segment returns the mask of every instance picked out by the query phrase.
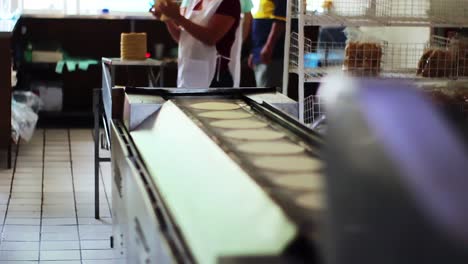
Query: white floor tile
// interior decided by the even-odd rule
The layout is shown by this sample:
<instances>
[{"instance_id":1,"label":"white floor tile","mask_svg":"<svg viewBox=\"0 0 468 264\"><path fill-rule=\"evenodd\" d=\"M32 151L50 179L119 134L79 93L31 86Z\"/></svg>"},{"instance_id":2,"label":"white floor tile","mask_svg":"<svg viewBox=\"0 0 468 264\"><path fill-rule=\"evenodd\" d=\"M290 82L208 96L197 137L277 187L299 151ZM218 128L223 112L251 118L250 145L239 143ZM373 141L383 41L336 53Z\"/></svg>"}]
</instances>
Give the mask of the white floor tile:
<instances>
[{"instance_id":1,"label":"white floor tile","mask_svg":"<svg viewBox=\"0 0 468 264\"><path fill-rule=\"evenodd\" d=\"M40 236L39 232L5 232L3 236L3 240L6 241L12 241L21 242L23 241L28 242L32 242L39 241Z\"/></svg>"},{"instance_id":2,"label":"white floor tile","mask_svg":"<svg viewBox=\"0 0 468 264\"><path fill-rule=\"evenodd\" d=\"M99 219L91 218L78 218L78 221L80 225L112 225L112 219L110 218L103 218Z\"/></svg>"},{"instance_id":3,"label":"white floor tile","mask_svg":"<svg viewBox=\"0 0 468 264\"><path fill-rule=\"evenodd\" d=\"M0 260L7 261L37 261L39 258L39 251L0 251Z\"/></svg>"},{"instance_id":4,"label":"white floor tile","mask_svg":"<svg viewBox=\"0 0 468 264\"><path fill-rule=\"evenodd\" d=\"M50 129L44 130L38 129L29 144L22 144L18 154L18 160L15 174L13 179L13 170L0 170L0 219L8 208L2 243L0 245L0 263L23 263L73 264L77 263L100 264L113 263L109 240L112 230L112 223L109 206L110 189L111 185L110 166L103 163L100 172L100 196L101 220L94 219L94 145L91 129ZM11 185L13 189L8 209L9 194ZM102 155L109 155L109 151L101 151ZM2 252L26 252L24 254ZM77 224L76 211L79 217Z\"/></svg>"},{"instance_id":5,"label":"white floor tile","mask_svg":"<svg viewBox=\"0 0 468 264\"><path fill-rule=\"evenodd\" d=\"M41 204L41 200L36 199L24 198L14 198L10 200L10 205L32 205Z\"/></svg>"},{"instance_id":6,"label":"white floor tile","mask_svg":"<svg viewBox=\"0 0 468 264\"><path fill-rule=\"evenodd\" d=\"M80 250L80 241L76 240L74 241L42 241L41 244L41 251L47 251L66 250Z\"/></svg>"},{"instance_id":7,"label":"white floor tile","mask_svg":"<svg viewBox=\"0 0 468 264\"><path fill-rule=\"evenodd\" d=\"M85 260L94 260L109 259L113 259L114 257L114 255L113 250L82 250L82 258Z\"/></svg>"},{"instance_id":8,"label":"white floor tile","mask_svg":"<svg viewBox=\"0 0 468 264\"><path fill-rule=\"evenodd\" d=\"M80 232L80 239L85 240L104 240L109 239L112 235L112 233L111 232L105 233L106 232L98 233L84 233Z\"/></svg>"},{"instance_id":9,"label":"white floor tile","mask_svg":"<svg viewBox=\"0 0 468 264\"><path fill-rule=\"evenodd\" d=\"M40 260L79 260L81 259L80 252L79 250L63 250L61 251L40 251Z\"/></svg>"},{"instance_id":10,"label":"white floor tile","mask_svg":"<svg viewBox=\"0 0 468 264\"><path fill-rule=\"evenodd\" d=\"M39 264L81 264L81 261L75 260L71 261L40 261Z\"/></svg>"},{"instance_id":11,"label":"white floor tile","mask_svg":"<svg viewBox=\"0 0 468 264\"><path fill-rule=\"evenodd\" d=\"M17 218L7 217L6 222L4 222L8 225L40 225L41 219L39 218Z\"/></svg>"},{"instance_id":12,"label":"white floor tile","mask_svg":"<svg viewBox=\"0 0 468 264\"><path fill-rule=\"evenodd\" d=\"M110 240L108 239L104 239L106 240L81 240L81 249L83 250L87 250L106 249L111 249L110 246Z\"/></svg>"},{"instance_id":13,"label":"white floor tile","mask_svg":"<svg viewBox=\"0 0 468 264\"><path fill-rule=\"evenodd\" d=\"M5 225L4 227L4 231L5 233L12 232L38 232L40 231L40 227L35 225Z\"/></svg>"},{"instance_id":14,"label":"white floor tile","mask_svg":"<svg viewBox=\"0 0 468 264\"><path fill-rule=\"evenodd\" d=\"M42 225L51 225L55 226L60 225L76 225L77 223L77 222L76 218L47 218L42 220Z\"/></svg>"},{"instance_id":15,"label":"white floor tile","mask_svg":"<svg viewBox=\"0 0 468 264\"><path fill-rule=\"evenodd\" d=\"M9 212L40 212L41 210L41 205L10 205L8 209Z\"/></svg>"},{"instance_id":16,"label":"white floor tile","mask_svg":"<svg viewBox=\"0 0 468 264\"><path fill-rule=\"evenodd\" d=\"M3 241L0 245L0 251L39 251L39 242L15 242Z\"/></svg>"},{"instance_id":17,"label":"white floor tile","mask_svg":"<svg viewBox=\"0 0 468 264\"><path fill-rule=\"evenodd\" d=\"M44 241L64 241L79 240L80 238L77 231L69 233L42 233L41 236L41 240Z\"/></svg>"},{"instance_id":18,"label":"white floor tile","mask_svg":"<svg viewBox=\"0 0 468 264\"><path fill-rule=\"evenodd\" d=\"M22 211L24 212L11 211L13 212L8 212L8 216L10 217L17 218L40 218L41 216L41 212L25 211L27 212Z\"/></svg>"},{"instance_id":19,"label":"white floor tile","mask_svg":"<svg viewBox=\"0 0 468 264\"><path fill-rule=\"evenodd\" d=\"M82 264L115 264L114 260L83 260Z\"/></svg>"}]
</instances>

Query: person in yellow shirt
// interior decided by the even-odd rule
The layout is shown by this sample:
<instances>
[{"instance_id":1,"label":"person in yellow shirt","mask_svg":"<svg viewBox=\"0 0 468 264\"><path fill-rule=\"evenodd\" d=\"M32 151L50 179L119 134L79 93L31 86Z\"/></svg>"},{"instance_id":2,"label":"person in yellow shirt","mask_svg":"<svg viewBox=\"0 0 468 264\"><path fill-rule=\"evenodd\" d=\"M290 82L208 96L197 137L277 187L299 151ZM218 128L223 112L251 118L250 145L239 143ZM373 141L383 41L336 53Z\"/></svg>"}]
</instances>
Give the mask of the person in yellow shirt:
<instances>
[{"instance_id":1,"label":"person in yellow shirt","mask_svg":"<svg viewBox=\"0 0 468 264\"><path fill-rule=\"evenodd\" d=\"M286 10L286 0L253 0L254 6L252 13L253 17L252 28L252 51L249 60L249 66L254 70L257 86L262 87L273 87L282 88L283 65L285 32Z\"/></svg>"}]
</instances>

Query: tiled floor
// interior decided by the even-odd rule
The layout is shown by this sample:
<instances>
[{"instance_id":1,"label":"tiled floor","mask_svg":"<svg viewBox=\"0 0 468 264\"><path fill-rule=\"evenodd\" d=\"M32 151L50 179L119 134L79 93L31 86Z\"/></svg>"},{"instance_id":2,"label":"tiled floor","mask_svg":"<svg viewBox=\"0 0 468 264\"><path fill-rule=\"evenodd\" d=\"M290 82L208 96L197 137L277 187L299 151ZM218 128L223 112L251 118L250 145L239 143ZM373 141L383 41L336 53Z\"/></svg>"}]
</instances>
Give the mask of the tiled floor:
<instances>
[{"instance_id":1,"label":"tiled floor","mask_svg":"<svg viewBox=\"0 0 468 264\"><path fill-rule=\"evenodd\" d=\"M111 199L110 164L101 164L100 200L101 210L101 220L94 220L94 147L92 139L92 131L88 129L72 129L68 130L49 129L36 131L33 138L30 142L20 144L14 168L10 170L0 169L0 221L1 225L0 258L0 264L5 263L19 264L24 263L58 264L65 263L98 264L113 263L109 239L112 230L110 206Z\"/></svg>"}]
</instances>

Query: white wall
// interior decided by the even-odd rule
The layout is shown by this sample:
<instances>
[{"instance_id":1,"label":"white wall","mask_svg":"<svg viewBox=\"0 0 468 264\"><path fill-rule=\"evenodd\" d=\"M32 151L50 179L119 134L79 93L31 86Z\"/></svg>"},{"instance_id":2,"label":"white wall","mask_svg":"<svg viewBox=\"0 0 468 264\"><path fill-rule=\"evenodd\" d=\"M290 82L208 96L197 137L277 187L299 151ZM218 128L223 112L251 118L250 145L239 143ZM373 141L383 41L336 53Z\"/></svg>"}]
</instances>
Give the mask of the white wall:
<instances>
[{"instance_id":1,"label":"white wall","mask_svg":"<svg viewBox=\"0 0 468 264\"><path fill-rule=\"evenodd\" d=\"M371 35L385 41L392 43L425 43L429 41L430 35L430 29L425 27L362 27L361 30L367 34Z\"/></svg>"},{"instance_id":2,"label":"white wall","mask_svg":"<svg viewBox=\"0 0 468 264\"><path fill-rule=\"evenodd\" d=\"M14 9L19 8L23 10L27 13L47 13L70 14L95 14L100 12L104 8L108 8L112 14L112 12L121 13L148 13L150 6L150 0L10 0Z\"/></svg>"}]
</instances>

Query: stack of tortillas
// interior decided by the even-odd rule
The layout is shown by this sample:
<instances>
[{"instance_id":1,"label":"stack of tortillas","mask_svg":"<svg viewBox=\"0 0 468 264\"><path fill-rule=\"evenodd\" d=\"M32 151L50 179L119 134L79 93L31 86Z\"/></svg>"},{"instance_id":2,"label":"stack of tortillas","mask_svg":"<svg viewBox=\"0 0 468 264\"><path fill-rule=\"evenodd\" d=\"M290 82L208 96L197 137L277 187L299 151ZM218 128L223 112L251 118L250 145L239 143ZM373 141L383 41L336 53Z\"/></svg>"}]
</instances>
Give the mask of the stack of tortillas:
<instances>
[{"instance_id":1,"label":"stack of tortillas","mask_svg":"<svg viewBox=\"0 0 468 264\"><path fill-rule=\"evenodd\" d=\"M160 18L161 21L169 21L170 19L170 18L166 16L163 13ZM159 4L167 5L167 1L168 2L172 0L159 0Z\"/></svg>"},{"instance_id":2,"label":"stack of tortillas","mask_svg":"<svg viewBox=\"0 0 468 264\"><path fill-rule=\"evenodd\" d=\"M145 60L147 51L147 37L146 33L121 33L121 60Z\"/></svg>"}]
</instances>

